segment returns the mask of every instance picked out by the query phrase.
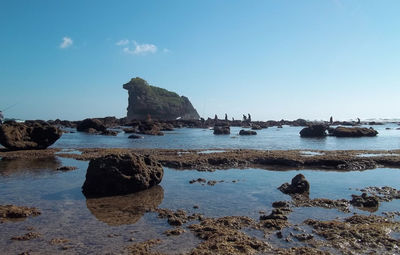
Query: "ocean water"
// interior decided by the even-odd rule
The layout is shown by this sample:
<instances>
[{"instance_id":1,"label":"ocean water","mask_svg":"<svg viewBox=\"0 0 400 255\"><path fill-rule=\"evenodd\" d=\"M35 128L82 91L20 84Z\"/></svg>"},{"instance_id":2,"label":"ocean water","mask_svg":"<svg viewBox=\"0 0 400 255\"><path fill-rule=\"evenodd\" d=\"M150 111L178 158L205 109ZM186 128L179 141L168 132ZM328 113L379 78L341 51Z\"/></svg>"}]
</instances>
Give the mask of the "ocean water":
<instances>
[{"instance_id":1,"label":"ocean water","mask_svg":"<svg viewBox=\"0 0 400 255\"><path fill-rule=\"evenodd\" d=\"M165 219L159 219L155 213L146 213L135 208L136 204L174 209L183 209L191 213L200 213L207 217L220 217L230 215L243 215L258 219L260 211L270 212L272 202L279 200L291 200L289 196L276 189L284 182L288 182L299 173L304 174L310 183L310 197L314 198L351 199L351 194L360 194L359 189L369 186L391 186L400 190L400 170L387 168L362 171L344 172L309 170L273 171L257 169L234 169L205 172L164 168L165 173L161 184L145 192L94 200L85 198L81 191L81 187L84 181L88 162L56 157L45 160L24 160L0 161L0 204L11 204L38 207L42 213L39 217L30 217L24 221L2 223L0 230L0 245L3 254L16 254L26 251L39 252L43 254L105 254L109 253L118 254L125 252L124 248L132 243L160 237L164 241L157 249L169 253L187 252L201 242L189 231L177 237L167 237L163 232L171 228ZM325 220L348 217L353 213L370 214L352 207L350 213L344 213L334 209L312 208L297 208L289 215L289 221L294 224L301 223L308 218ZM373 213L377 215L400 208L400 199L389 202L381 203L378 211ZM30 231L41 233L41 237L28 241L11 241L11 237L21 235ZM198 178L221 181L214 186L204 185L198 183L190 184L189 181ZM54 170L61 165L77 166L77 171L61 172ZM68 239L69 243L62 245L52 245L48 242L54 238ZM273 239L274 245L285 247L285 242ZM252 233L259 238L261 233ZM194 204L200 208L194 209Z\"/></svg>"},{"instance_id":2,"label":"ocean water","mask_svg":"<svg viewBox=\"0 0 400 255\"><path fill-rule=\"evenodd\" d=\"M213 131L209 129L201 129L183 128L165 132L165 136L153 136L143 135L144 139L128 139L129 134L122 132L115 137L109 136L94 135L78 132L65 134L51 147L66 148L111 147L128 148L162 148L185 149L225 149L229 148L242 149L283 150L296 149L311 150L387 150L400 149L400 130L397 130L400 126L396 124L381 125L373 126L379 133L377 137L345 138L330 137L322 138L302 138L298 135L302 127L295 127L285 126L282 128L273 127L256 131L258 134L254 136L239 136L240 127L231 127L231 135L213 135ZM390 127L390 131L385 129Z\"/></svg>"}]
</instances>

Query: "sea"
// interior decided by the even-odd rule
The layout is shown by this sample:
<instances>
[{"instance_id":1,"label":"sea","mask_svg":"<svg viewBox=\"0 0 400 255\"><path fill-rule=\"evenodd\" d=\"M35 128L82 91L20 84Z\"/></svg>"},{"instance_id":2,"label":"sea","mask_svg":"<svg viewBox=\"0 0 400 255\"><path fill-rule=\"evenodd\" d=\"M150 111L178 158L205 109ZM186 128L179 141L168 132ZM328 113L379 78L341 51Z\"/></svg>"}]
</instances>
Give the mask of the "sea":
<instances>
[{"instance_id":1,"label":"sea","mask_svg":"<svg viewBox=\"0 0 400 255\"><path fill-rule=\"evenodd\" d=\"M42 214L22 221L1 223L0 240L1 254L17 254L29 251L33 254L127 254L126 247L136 242L160 238L163 242L154 249L169 254L178 254L187 252L201 242L186 227L194 222L184 224L186 232L178 236L166 236L164 232L172 228L165 219L158 218L156 212L143 212L143 207L152 206L174 210L183 209L189 213L202 213L205 217L248 216L258 220L261 211L268 214L272 209L272 202L280 200L291 200L290 196L283 194L277 189L282 183L289 182L297 173L302 173L310 183L310 198L351 199L352 194L361 195L360 189L370 186L389 186L400 190L400 169L380 168L370 170L345 172L309 169L282 171L255 168L219 170L212 172L202 172L194 170L176 170L164 167L164 176L160 185L141 193L95 200L85 197L81 191L89 162L57 157L47 159L35 160L0 160L0 204L10 204L37 207ZM144 139L128 139L129 135L122 132L115 136L90 135L70 129L51 147L64 149L70 151L81 148L154 148L199 149L205 153L223 149L302 150L306 153L314 153L307 150L391 150L400 149L400 126L394 122L383 125L372 126L380 133L375 137L349 138L328 137L320 139L299 137L300 127L283 126L283 128L272 127L257 131L257 136L238 136L240 128L232 127L230 135L214 135L210 129L185 128L165 132L165 136L149 136L143 135ZM365 211L351 206L349 213L331 209L303 207L295 208L288 218L291 223L301 225L303 221L309 218L325 220L340 219L353 215L353 213L382 215L382 213L398 211L400 207L400 200L394 200L390 202L381 202L378 210L374 212ZM248 234L269 242L276 247L288 247L287 243L275 237L275 235L267 236L260 232L252 230ZM13 241L12 237L21 235L28 232L40 232L40 237L26 241ZM198 178L218 181L214 186L200 183L189 184L189 181ZM66 172L55 171L58 166L76 166L77 170ZM67 240L61 244L53 241L54 239ZM295 241L289 245L304 245ZM289 228L285 232L296 230ZM392 235L399 237L399 232ZM310 231L304 226L305 231Z\"/></svg>"}]
</instances>

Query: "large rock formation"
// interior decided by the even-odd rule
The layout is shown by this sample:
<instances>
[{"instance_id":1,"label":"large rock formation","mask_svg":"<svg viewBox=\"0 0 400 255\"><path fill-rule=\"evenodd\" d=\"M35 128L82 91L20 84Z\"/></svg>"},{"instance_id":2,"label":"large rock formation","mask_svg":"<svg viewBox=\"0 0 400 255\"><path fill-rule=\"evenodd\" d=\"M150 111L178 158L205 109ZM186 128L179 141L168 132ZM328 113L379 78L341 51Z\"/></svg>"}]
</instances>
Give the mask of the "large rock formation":
<instances>
[{"instance_id":1,"label":"large rock formation","mask_svg":"<svg viewBox=\"0 0 400 255\"><path fill-rule=\"evenodd\" d=\"M44 121L27 121L23 123L11 122L7 122L0 126L0 144L1 144L8 149L15 150L44 149L51 145L59 139L62 135L62 131L56 127L51 125Z\"/></svg>"},{"instance_id":2,"label":"large rock formation","mask_svg":"<svg viewBox=\"0 0 400 255\"><path fill-rule=\"evenodd\" d=\"M138 77L135 77L129 82L123 85L124 89L128 90L129 96L128 102L129 101L127 118L130 120L134 119L141 120L147 119L149 115L152 119L165 120L173 120L178 118L187 119L200 119L199 115L192 105L188 98L169 91L165 89L149 85L146 81Z\"/></svg>"},{"instance_id":3,"label":"large rock formation","mask_svg":"<svg viewBox=\"0 0 400 255\"><path fill-rule=\"evenodd\" d=\"M100 158L92 159L89 164L86 175L86 179L82 188L83 193L87 197L97 197L119 195L131 193L147 189L161 182L163 175L163 169L160 163L156 162L151 156L143 156L136 154L129 154L115 155L111 154Z\"/></svg>"}]
</instances>

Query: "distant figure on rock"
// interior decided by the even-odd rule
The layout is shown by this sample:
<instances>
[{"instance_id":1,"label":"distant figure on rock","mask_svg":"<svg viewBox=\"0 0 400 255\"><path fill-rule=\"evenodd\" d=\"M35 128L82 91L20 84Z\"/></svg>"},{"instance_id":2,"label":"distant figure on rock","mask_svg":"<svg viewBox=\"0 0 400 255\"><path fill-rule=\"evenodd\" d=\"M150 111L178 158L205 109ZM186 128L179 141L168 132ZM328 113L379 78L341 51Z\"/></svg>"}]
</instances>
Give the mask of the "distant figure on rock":
<instances>
[{"instance_id":1,"label":"distant figure on rock","mask_svg":"<svg viewBox=\"0 0 400 255\"><path fill-rule=\"evenodd\" d=\"M3 113L2 112L1 110L0 113L0 126L2 124L4 117Z\"/></svg>"},{"instance_id":2,"label":"distant figure on rock","mask_svg":"<svg viewBox=\"0 0 400 255\"><path fill-rule=\"evenodd\" d=\"M251 116L252 115L248 114L248 121L251 122Z\"/></svg>"},{"instance_id":3,"label":"distant figure on rock","mask_svg":"<svg viewBox=\"0 0 400 255\"><path fill-rule=\"evenodd\" d=\"M203 118L200 119L202 124L203 123L205 122L205 119Z\"/></svg>"},{"instance_id":4,"label":"distant figure on rock","mask_svg":"<svg viewBox=\"0 0 400 255\"><path fill-rule=\"evenodd\" d=\"M357 124L360 124L361 123L360 118L357 118Z\"/></svg>"},{"instance_id":5,"label":"distant figure on rock","mask_svg":"<svg viewBox=\"0 0 400 255\"><path fill-rule=\"evenodd\" d=\"M226 113L225 114L225 121L228 121L228 117Z\"/></svg>"},{"instance_id":6,"label":"distant figure on rock","mask_svg":"<svg viewBox=\"0 0 400 255\"><path fill-rule=\"evenodd\" d=\"M330 124L333 124L333 117L331 115L330 120Z\"/></svg>"},{"instance_id":7,"label":"distant figure on rock","mask_svg":"<svg viewBox=\"0 0 400 255\"><path fill-rule=\"evenodd\" d=\"M218 119L217 114L215 114L214 120L217 121Z\"/></svg>"},{"instance_id":8,"label":"distant figure on rock","mask_svg":"<svg viewBox=\"0 0 400 255\"><path fill-rule=\"evenodd\" d=\"M244 122L247 121L247 118L245 114L243 114L243 120Z\"/></svg>"},{"instance_id":9,"label":"distant figure on rock","mask_svg":"<svg viewBox=\"0 0 400 255\"><path fill-rule=\"evenodd\" d=\"M234 122L234 117L232 117L232 122Z\"/></svg>"}]
</instances>

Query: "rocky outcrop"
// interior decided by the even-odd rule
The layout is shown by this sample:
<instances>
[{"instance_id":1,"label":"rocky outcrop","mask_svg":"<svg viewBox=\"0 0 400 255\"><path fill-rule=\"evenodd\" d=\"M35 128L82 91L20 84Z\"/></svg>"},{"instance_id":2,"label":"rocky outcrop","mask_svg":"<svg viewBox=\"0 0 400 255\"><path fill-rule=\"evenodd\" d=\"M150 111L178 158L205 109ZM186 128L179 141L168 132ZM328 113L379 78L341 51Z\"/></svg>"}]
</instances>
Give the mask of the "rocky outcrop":
<instances>
[{"instance_id":1,"label":"rocky outcrop","mask_svg":"<svg viewBox=\"0 0 400 255\"><path fill-rule=\"evenodd\" d=\"M250 130L242 130L244 129L240 130L239 135L257 135L257 132Z\"/></svg>"},{"instance_id":2,"label":"rocky outcrop","mask_svg":"<svg viewBox=\"0 0 400 255\"><path fill-rule=\"evenodd\" d=\"M214 126L214 129L213 134L216 135L225 135L230 134L230 127L228 126Z\"/></svg>"},{"instance_id":3,"label":"rocky outcrop","mask_svg":"<svg viewBox=\"0 0 400 255\"><path fill-rule=\"evenodd\" d=\"M97 134L115 136L118 134L116 131L108 130L107 129L102 120L94 118L87 118L77 124L77 131L90 133L91 134ZM108 118L103 118L106 119Z\"/></svg>"},{"instance_id":4,"label":"rocky outcrop","mask_svg":"<svg viewBox=\"0 0 400 255\"><path fill-rule=\"evenodd\" d=\"M286 194L294 194L307 195L309 194L310 184L302 174L298 174L292 179L291 184L287 183L282 184L278 189L282 192Z\"/></svg>"},{"instance_id":5,"label":"rocky outcrop","mask_svg":"<svg viewBox=\"0 0 400 255\"><path fill-rule=\"evenodd\" d=\"M123 85L124 89L128 90L129 96L128 114L127 115L128 120L136 119L139 120L144 120L151 116L152 119L163 120L173 120L178 118L185 119L199 119L200 117L188 98L169 91L165 89L149 85L146 81L138 77L132 79L127 83Z\"/></svg>"},{"instance_id":6,"label":"rocky outcrop","mask_svg":"<svg viewBox=\"0 0 400 255\"><path fill-rule=\"evenodd\" d=\"M106 196L127 194L147 189L161 182L163 175L163 167L150 156L143 156L133 153L131 154L113 154L90 160L89 166L87 170L86 177L82 190L86 197L97 197Z\"/></svg>"},{"instance_id":7,"label":"rocky outcrop","mask_svg":"<svg viewBox=\"0 0 400 255\"><path fill-rule=\"evenodd\" d=\"M328 134L326 134L327 126L323 124L314 124L316 125L311 125L307 127L302 129L300 132L300 136L303 137L324 137Z\"/></svg>"},{"instance_id":8,"label":"rocky outcrop","mask_svg":"<svg viewBox=\"0 0 400 255\"><path fill-rule=\"evenodd\" d=\"M44 121L28 121L24 123L7 122L0 126L0 144L1 144L8 149L13 150L26 150L41 149L45 149L57 141L62 135L61 129L51 125Z\"/></svg>"},{"instance_id":9,"label":"rocky outcrop","mask_svg":"<svg viewBox=\"0 0 400 255\"><path fill-rule=\"evenodd\" d=\"M372 137L377 135L378 133L375 129L371 128L351 127L337 127L332 131L332 135L338 137L361 137L365 136Z\"/></svg>"}]
</instances>

